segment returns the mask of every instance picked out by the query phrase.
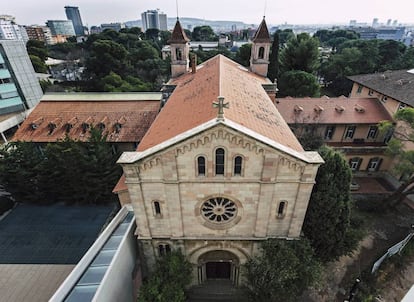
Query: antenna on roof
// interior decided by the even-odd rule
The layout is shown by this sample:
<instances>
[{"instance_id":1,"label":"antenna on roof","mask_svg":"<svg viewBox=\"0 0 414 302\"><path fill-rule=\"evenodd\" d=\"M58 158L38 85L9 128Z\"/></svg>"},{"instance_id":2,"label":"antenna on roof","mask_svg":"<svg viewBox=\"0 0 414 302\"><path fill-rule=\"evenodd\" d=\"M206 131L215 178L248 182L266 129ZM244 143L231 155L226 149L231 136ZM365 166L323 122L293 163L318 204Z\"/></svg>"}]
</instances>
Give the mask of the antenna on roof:
<instances>
[{"instance_id":1,"label":"antenna on roof","mask_svg":"<svg viewBox=\"0 0 414 302\"><path fill-rule=\"evenodd\" d=\"M267 0L265 0L264 7L264 11L263 18L265 18L267 5Z\"/></svg>"},{"instance_id":2,"label":"antenna on roof","mask_svg":"<svg viewBox=\"0 0 414 302\"><path fill-rule=\"evenodd\" d=\"M179 19L178 6L178 0L176 0L176 9L177 17L177 21Z\"/></svg>"}]
</instances>

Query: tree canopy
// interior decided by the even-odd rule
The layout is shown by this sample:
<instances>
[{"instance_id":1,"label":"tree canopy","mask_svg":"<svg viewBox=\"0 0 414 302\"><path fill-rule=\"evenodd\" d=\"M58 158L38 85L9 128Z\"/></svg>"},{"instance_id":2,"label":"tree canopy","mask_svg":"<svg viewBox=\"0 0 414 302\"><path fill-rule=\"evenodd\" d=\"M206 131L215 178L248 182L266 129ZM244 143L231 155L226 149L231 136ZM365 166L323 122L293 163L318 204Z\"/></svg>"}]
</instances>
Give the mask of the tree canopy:
<instances>
[{"instance_id":1,"label":"tree canopy","mask_svg":"<svg viewBox=\"0 0 414 302\"><path fill-rule=\"evenodd\" d=\"M278 82L278 86L279 90L278 96L283 97L287 96L296 97L320 97L320 86L316 78L313 74L298 70L283 72Z\"/></svg>"},{"instance_id":2,"label":"tree canopy","mask_svg":"<svg viewBox=\"0 0 414 302\"><path fill-rule=\"evenodd\" d=\"M320 166L315 180L315 184L311 195L302 230L311 243L317 256L323 261L328 261L336 259L340 256L351 252L356 246L358 240L355 236L355 230L351 229L350 219L351 207L350 186L352 174L349 166L342 154L323 145L318 151L324 160L326 162Z\"/></svg>"},{"instance_id":3,"label":"tree canopy","mask_svg":"<svg viewBox=\"0 0 414 302\"><path fill-rule=\"evenodd\" d=\"M307 288L314 285L319 281L321 269L319 262L314 257L313 251L309 243L306 239L288 241L280 239L270 239L262 243L261 248L262 255L249 260L245 266L249 300L257 302L286 301L296 301L297 297Z\"/></svg>"},{"instance_id":4,"label":"tree canopy","mask_svg":"<svg viewBox=\"0 0 414 302\"><path fill-rule=\"evenodd\" d=\"M61 141L50 143L43 147L31 142L13 142L6 145L0 150L0 180L6 190L12 194L16 200L20 202L45 203L63 202L68 203L88 203L95 204L111 202L116 200L112 190L121 174L121 168L115 164L119 154L113 154L111 146L106 142L106 138L97 129L92 129L90 139L86 142L77 142L67 137Z\"/></svg>"},{"instance_id":5,"label":"tree canopy","mask_svg":"<svg viewBox=\"0 0 414 302\"><path fill-rule=\"evenodd\" d=\"M195 41L218 41L218 37L210 26L205 25L203 26L198 26L194 27L191 37L192 40Z\"/></svg>"},{"instance_id":6,"label":"tree canopy","mask_svg":"<svg viewBox=\"0 0 414 302\"><path fill-rule=\"evenodd\" d=\"M153 272L147 281L146 279L140 289L138 297L138 302L184 302L186 299L184 290L191 280L191 274L192 270L191 265L179 251L174 251L157 259L154 274Z\"/></svg>"}]
</instances>

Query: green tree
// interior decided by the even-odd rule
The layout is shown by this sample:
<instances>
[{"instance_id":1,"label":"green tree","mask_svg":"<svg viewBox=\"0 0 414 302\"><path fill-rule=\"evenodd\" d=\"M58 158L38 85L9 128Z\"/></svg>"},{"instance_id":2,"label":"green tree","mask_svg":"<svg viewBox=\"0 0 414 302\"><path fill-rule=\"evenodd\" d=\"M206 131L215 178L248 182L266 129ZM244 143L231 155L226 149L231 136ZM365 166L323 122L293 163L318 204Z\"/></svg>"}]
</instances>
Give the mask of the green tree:
<instances>
[{"instance_id":1,"label":"green tree","mask_svg":"<svg viewBox=\"0 0 414 302\"><path fill-rule=\"evenodd\" d=\"M402 43L397 41L391 40L379 40L378 43L379 58L378 63L378 70L381 71L397 69L403 68L403 61L402 63L403 56L406 50L406 46Z\"/></svg>"},{"instance_id":2,"label":"green tree","mask_svg":"<svg viewBox=\"0 0 414 302\"><path fill-rule=\"evenodd\" d=\"M197 26L195 27L194 28L191 37L193 41L218 41L218 36L214 33L213 29L209 26Z\"/></svg>"},{"instance_id":3,"label":"green tree","mask_svg":"<svg viewBox=\"0 0 414 302\"><path fill-rule=\"evenodd\" d=\"M157 260L155 270L148 280L144 281L144 282L140 289L138 297L138 302L184 302L186 299L184 290L189 284L191 280L191 274L192 270L191 265L179 251L173 251L171 254L161 257Z\"/></svg>"},{"instance_id":4,"label":"green tree","mask_svg":"<svg viewBox=\"0 0 414 302\"><path fill-rule=\"evenodd\" d=\"M320 86L318 82L316 77L312 74L303 71L294 70L283 73L278 82L279 96L304 97L320 97Z\"/></svg>"},{"instance_id":5,"label":"green tree","mask_svg":"<svg viewBox=\"0 0 414 302\"><path fill-rule=\"evenodd\" d=\"M295 34L294 34L292 29L286 29L282 30L278 30L277 32L279 37L279 42L283 49L285 46L285 45L290 39L295 37Z\"/></svg>"},{"instance_id":6,"label":"green tree","mask_svg":"<svg viewBox=\"0 0 414 302\"><path fill-rule=\"evenodd\" d=\"M298 296L307 288L314 285L319 281L321 268L319 262L314 258L313 251L309 243L306 239L296 240L290 241L278 239L270 239L262 243L261 249L262 253L261 256L249 260L245 266L249 300L257 302L286 301L296 301Z\"/></svg>"},{"instance_id":7,"label":"green tree","mask_svg":"<svg viewBox=\"0 0 414 302\"><path fill-rule=\"evenodd\" d=\"M43 62L46 61L46 60L48 56L48 51L44 42L36 40L29 40L26 45L26 48L29 55L33 55L36 56L42 60Z\"/></svg>"},{"instance_id":8,"label":"green tree","mask_svg":"<svg viewBox=\"0 0 414 302\"><path fill-rule=\"evenodd\" d=\"M43 61L38 57L34 55L29 55L31 61L35 72L40 73L47 73L47 67L44 61Z\"/></svg>"},{"instance_id":9,"label":"green tree","mask_svg":"<svg viewBox=\"0 0 414 302\"><path fill-rule=\"evenodd\" d=\"M235 57L235 61L242 65L247 67L250 66L250 62L251 52L252 45L247 43L245 44L243 44L238 50Z\"/></svg>"},{"instance_id":10,"label":"green tree","mask_svg":"<svg viewBox=\"0 0 414 302\"><path fill-rule=\"evenodd\" d=\"M317 256L323 261L336 260L339 256L350 253L357 245L356 231L351 228L350 218L351 208L350 185L352 174L349 166L342 154L325 146L318 150L325 162L320 166L315 180L315 184L311 195L302 230L311 243Z\"/></svg>"},{"instance_id":11,"label":"green tree","mask_svg":"<svg viewBox=\"0 0 414 302\"><path fill-rule=\"evenodd\" d=\"M151 91L151 85L144 82L137 78L131 76L127 76L125 81L120 76L113 72L110 72L110 74L102 78L103 91L114 92L119 92L142 91Z\"/></svg>"},{"instance_id":12,"label":"green tree","mask_svg":"<svg viewBox=\"0 0 414 302\"><path fill-rule=\"evenodd\" d=\"M316 73L319 67L319 52L318 48L319 44L318 39L310 37L308 33L303 33L295 36L288 40L285 48L281 51L280 56L281 69L284 71L297 70L301 70L310 73Z\"/></svg>"},{"instance_id":13,"label":"green tree","mask_svg":"<svg viewBox=\"0 0 414 302\"><path fill-rule=\"evenodd\" d=\"M278 78L279 70L279 35L277 31L276 31L273 36L273 40L271 48L271 52L269 58L269 64L267 77L272 81L273 81Z\"/></svg>"},{"instance_id":14,"label":"green tree","mask_svg":"<svg viewBox=\"0 0 414 302\"><path fill-rule=\"evenodd\" d=\"M388 143L387 154L395 159L394 171L400 178L400 186L388 197L386 197L383 203L391 207L395 207L403 201L407 195L414 194L414 152L412 145L414 142L414 108L406 108L398 111L393 117L398 121L396 127L390 122L380 122L380 131L383 133L388 133L393 132L393 138Z\"/></svg>"}]
</instances>

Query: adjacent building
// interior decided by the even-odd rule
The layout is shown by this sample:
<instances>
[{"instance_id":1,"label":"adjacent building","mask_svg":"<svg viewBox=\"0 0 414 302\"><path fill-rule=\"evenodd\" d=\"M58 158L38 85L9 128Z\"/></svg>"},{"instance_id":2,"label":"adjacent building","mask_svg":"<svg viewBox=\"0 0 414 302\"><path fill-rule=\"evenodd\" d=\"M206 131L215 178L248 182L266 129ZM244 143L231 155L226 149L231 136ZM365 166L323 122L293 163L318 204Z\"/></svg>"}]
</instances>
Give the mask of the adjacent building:
<instances>
[{"instance_id":1,"label":"adjacent building","mask_svg":"<svg viewBox=\"0 0 414 302\"><path fill-rule=\"evenodd\" d=\"M54 41L52 35L50 28L46 26L33 25L31 26L25 26L25 29L29 40L36 40L44 42L47 44L53 44Z\"/></svg>"},{"instance_id":2,"label":"adjacent building","mask_svg":"<svg viewBox=\"0 0 414 302\"><path fill-rule=\"evenodd\" d=\"M84 28L78 7L69 6L65 6L65 12L68 20L71 20L73 24L73 26L76 36L82 36L86 33L84 33Z\"/></svg>"},{"instance_id":3,"label":"adjacent building","mask_svg":"<svg viewBox=\"0 0 414 302\"><path fill-rule=\"evenodd\" d=\"M28 40L27 34L23 26L16 24L15 19L13 16L7 15L0 15L0 40L21 40L27 42Z\"/></svg>"},{"instance_id":4,"label":"adjacent building","mask_svg":"<svg viewBox=\"0 0 414 302\"><path fill-rule=\"evenodd\" d=\"M29 141L40 144L59 141L68 136L74 140L85 141L90 137L90 128L97 128L107 137L107 141L118 151L127 151L135 150L157 115L160 108L162 94L158 92L144 93L59 93L45 94L40 102L19 128L12 139L16 141Z\"/></svg>"},{"instance_id":5,"label":"adjacent building","mask_svg":"<svg viewBox=\"0 0 414 302\"><path fill-rule=\"evenodd\" d=\"M393 121L392 115L388 112L377 98L372 97L347 98L343 97L337 98L321 97L323 98L281 98L276 100L276 107L297 137L321 137L325 144L343 153L353 172L360 175L375 174L379 176L391 169L391 160L386 153L387 143L391 137L392 133L379 133L378 124L382 121Z\"/></svg>"}]
</instances>

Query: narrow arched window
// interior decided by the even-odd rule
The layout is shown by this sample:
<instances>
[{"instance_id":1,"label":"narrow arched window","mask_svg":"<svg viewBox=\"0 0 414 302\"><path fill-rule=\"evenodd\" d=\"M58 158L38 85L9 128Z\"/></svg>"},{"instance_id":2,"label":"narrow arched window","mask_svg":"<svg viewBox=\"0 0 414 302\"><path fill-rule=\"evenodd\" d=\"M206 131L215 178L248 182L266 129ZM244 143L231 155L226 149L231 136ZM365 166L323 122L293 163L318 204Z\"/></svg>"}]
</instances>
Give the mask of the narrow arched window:
<instances>
[{"instance_id":1,"label":"narrow arched window","mask_svg":"<svg viewBox=\"0 0 414 302\"><path fill-rule=\"evenodd\" d=\"M234 175L241 175L242 171L242 157L240 156L236 156L234 159Z\"/></svg>"},{"instance_id":2,"label":"narrow arched window","mask_svg":"<svg viewBox=\"0 0 414 302\"><path fill-rule=\"evenodd\" d=\"M285 201L281 201L279 204L277 212L277 217L279 218L283 218L285 214L285 210L287 202Z\"/></svg>"},{"instance_id":3,"label":"narrow arched window","mask_svg":"<svg viewBox=\"0 0 414 302\"><path fill-rule=\"evenodd\" d=\"M182 49L180 48L176 48L176 59L178 60L182 60Z\"/></svg>"},{"instance_id":4,"label":"narrow arched window","mask_svg":"<svg viewBox=\"0 0 414 302\"><path fill-rule=\"evenodd\" d=\"M198 176L205 176L206 170L206 161L204 156L199 156L197 159L197 170Z\"/></svg>"},{"instance_id":5,"label":"narrow arched window","mask_svg":"<svg viewBox=\"0 0 414 302\"><path fill-rule=\"evenodd\" d=\"M264 57L264 51L265 51L264 47L260 47L259 49L258 56L259 59L263 59Z\"/></svg>"},{"instance_id":6,"label":"narrow arched window","mask_svg":"<svg viewBox=\"0 0 414 302\"><path fill-rule=\"evenodd\" d=\"M154 208L154 212L156 216L160 216L161 214L161 207L159 202L158 201L154 201L153 204Z\"/></svg>"},{"instance_id":7,"label":"narrow arched window","mask_svg":"<svg viewBox=\"0 0 414 302\"><path fill-rule=\"evenodd\" d=\"M223 148L217 148L215 154L215 169L216 175L224 175L224 162L225 152Z\"/></svg>"}]
</instances>

